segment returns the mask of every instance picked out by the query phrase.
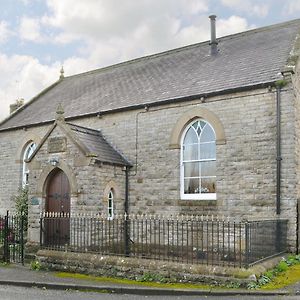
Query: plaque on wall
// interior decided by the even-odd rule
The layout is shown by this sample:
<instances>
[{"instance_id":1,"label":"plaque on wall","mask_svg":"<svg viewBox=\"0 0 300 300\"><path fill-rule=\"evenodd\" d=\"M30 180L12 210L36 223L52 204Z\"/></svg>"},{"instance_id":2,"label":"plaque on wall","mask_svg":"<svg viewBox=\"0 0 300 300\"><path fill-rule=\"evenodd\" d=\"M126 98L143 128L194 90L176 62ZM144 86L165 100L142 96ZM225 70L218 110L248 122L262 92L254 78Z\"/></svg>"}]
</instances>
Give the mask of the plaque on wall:
<instances>
[{"instance_id":1,"label":"plaque on wall","mask_svg":"<svg viewBox=\"0 0 300 300\"><path fill-rule=\"evenodd\" d=\"M35 197L32 197L30 203L31 201L31 205L39 205L39 199Z\"/></svg>"},{"instance_id":2,"label":"plaque on wall","mask_svg":"<svg viewBox=\"0 0 300 300\"><path fill-rule=\"evenodd\" d=\"M67 144L66 137L52 137L54 138L50 138L48 142L48 153L52 153L65 152L67 148Z\"/></svg>"}]
</instances>

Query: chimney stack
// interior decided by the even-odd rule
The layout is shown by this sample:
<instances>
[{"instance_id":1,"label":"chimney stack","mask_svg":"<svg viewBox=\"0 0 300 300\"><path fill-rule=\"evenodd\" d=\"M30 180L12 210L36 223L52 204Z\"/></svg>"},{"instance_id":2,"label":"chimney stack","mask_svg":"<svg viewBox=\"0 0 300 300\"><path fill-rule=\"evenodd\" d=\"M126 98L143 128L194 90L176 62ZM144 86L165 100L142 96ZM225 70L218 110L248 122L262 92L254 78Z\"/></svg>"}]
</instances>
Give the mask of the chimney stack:
<instances>
[{"instance_id":1,"label":"chimney stack","mask_svg":"<svg viewBox=\"0 0 300 300\"><path fill-rule=\"evenodd\" d=\"M16 102L10 105L10 114L11 114L22 106L24 105L24 100L22 97L21 99L17 99Z\"/></svg>"},{"instance_id":2,"label":"chimney stack","mask_svg":"<svg viewBox=\"0 0 300 300\"><path fill-rule=\"evenodd\" d=\"M210 49L211 55L216 55L218 52L218 47L217 49L218 42L216 40L216 15L210 15L209 17L211 21L211 39L210 44L211 48Z\"/></svg>"}]
</instances>

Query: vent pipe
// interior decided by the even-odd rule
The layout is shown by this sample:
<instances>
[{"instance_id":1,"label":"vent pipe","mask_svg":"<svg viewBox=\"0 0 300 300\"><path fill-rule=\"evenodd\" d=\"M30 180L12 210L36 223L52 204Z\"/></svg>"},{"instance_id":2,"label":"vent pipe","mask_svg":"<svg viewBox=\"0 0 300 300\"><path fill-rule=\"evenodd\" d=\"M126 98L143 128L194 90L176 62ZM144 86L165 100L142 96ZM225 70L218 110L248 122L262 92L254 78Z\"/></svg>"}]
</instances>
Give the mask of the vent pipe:
<instances>
[{"instance_id":1,"label":"vent pipe","mask_svg":"<svg viewBox=\"0 0 300 300\"><path fill-rule=\"evenodd\" d=\"M211 15L209 16L211 23L211 38L210 43L211 49L210 47L211 53L211 55L216 55L218 53L218 49L217 47L218 43L216 39L216 15Z\"/></svg>"}]
</instances>

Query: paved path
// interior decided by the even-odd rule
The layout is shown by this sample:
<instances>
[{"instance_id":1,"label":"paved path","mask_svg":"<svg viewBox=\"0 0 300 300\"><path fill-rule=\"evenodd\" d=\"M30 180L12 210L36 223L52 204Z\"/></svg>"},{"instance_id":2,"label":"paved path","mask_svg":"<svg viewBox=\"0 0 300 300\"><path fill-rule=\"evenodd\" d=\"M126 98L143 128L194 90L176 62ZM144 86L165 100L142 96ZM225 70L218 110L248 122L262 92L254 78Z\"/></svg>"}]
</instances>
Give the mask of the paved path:
<instances>
[{"instance_id":1,"label":"paved path","mask_svg":"<svg viewBox=\"0 0 300 300\"><path fill-rule=\"evenodd\" d=\"M88 292L72 291L61 291L44 289L9 286L0 285L0 296L1 300L22 300L26 299L35 300L49 299L72 300L299 300L299 296L254 296L250 295L222 296L181 296L175 295L171 296L165 295L160 296L160 295L153 296L145 295L131 295Z\"/></svg>"},{"instance_id":2,"label":"paved path","mask_svg":"<svg viewBox=\"0 0 300 300\"><path fill-rule=\"evenodd\" d=\"M33 271L26 267L18 265L11 265L7 267L0 267L0 285L10 285L24 287L36 287L59 290L90 290L110 292L116 294L149 295L164 295L169 296L174 295L178 296L182 295L189 296L199 296L203 295L220 296L248 295L259 296L275 295L279 296L296 295L300 295L300 282L286 289L267 292L260 291L238 290L231 289L225 290L209 290L187 289L161 288L156 288L127 284L121 284L109 282L101 282L71 278L62 278L56 277L54 272L38 271Z\"/></svg>"}]
</instances>

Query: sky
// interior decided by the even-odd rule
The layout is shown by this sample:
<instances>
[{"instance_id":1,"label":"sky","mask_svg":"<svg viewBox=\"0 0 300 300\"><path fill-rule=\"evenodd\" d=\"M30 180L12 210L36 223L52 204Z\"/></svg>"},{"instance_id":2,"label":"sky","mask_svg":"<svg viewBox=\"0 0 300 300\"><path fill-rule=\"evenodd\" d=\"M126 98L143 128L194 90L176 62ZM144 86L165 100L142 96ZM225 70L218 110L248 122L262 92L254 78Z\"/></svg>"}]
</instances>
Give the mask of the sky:
<instances>
[{"instance_id":1,"label":"sky","mask_svg":"<svg viewBox=\"0 0 300 300\"><path fill-rule=\"evenodd\" d=\"M282 22L300 17L300 0L155 0L8 0L0 0L0 121L9 115L9 105L22 97L26 102L50 85L58 80L62 65L66 76L84 72L131 59L186 45L208 40L210 25L208 15L217 14L217 37Z\"/></svg>"}]
</instances>

